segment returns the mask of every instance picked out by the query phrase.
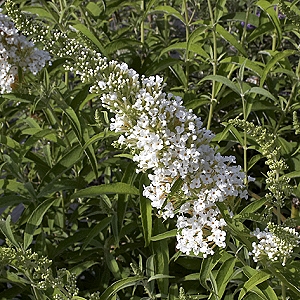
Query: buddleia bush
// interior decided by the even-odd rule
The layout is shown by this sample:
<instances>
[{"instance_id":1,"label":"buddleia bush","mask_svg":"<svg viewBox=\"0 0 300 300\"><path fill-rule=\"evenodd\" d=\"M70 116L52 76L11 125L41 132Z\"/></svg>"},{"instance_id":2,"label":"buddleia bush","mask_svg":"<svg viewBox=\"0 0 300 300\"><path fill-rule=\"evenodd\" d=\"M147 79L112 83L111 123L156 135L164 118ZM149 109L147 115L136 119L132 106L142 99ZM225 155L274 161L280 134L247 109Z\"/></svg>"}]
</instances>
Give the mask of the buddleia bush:
<instances>
[{"instance_id":1,"label":"buddleia bush","mask_svg":"<svg viewBox=\"0 0 300 300\"><path fill-rule=\"evenodd\" d=\"M295 299L299 298L299 175L298 114L299 76L299 1L177 1L143 0L135 2L114 1L14 1L6 0L0 13L1 110L0 149L1 267L0 299L11 299Z\"/></svg>"}]
</instances>

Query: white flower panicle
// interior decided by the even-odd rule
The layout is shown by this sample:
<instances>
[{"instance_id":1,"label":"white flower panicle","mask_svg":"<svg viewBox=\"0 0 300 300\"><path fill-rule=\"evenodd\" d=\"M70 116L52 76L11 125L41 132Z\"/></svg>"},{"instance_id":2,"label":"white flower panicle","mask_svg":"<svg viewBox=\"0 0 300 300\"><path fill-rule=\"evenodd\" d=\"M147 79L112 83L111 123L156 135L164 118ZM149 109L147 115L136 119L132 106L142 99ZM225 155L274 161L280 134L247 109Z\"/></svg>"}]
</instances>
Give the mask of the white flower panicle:
<instances>
[{"instance_id":1,"label":"white flower panicle","mask_svg":"<svg viewBox=\"0 0 300 300\"><path fill-rule=\"evenodd\" d=\"M160 76L141 77L124 63L120 64L114 61L106 62L97 69L103 71L98 75L99 79L92 87L90 91L101 94L101 100L103 105L115 113L115 117L111 119L111 130L123 133L119 138L117 143L125 148L131 149L134 161L137 162L138 172L152 170L152 174L149 175L150 185L144 188L143 195L151 200L152 206L158 209L164 218L173 218L176 213L178 230L177 241L177 248L184 253L190 253L207 255L212 254L214 246L225 247L226 232L222 229L226 224L220 214L215 202L221 202L232 196L236 197L247 198L247 194L244 184L245 175L239 166L231 166L235 161L234 157L223 157L209 145L214 135L208 130L204 128L200 118L184 107L180 97L169 94L163 92L163 80ZM173 195L171 191L176 182L180 182L180 189ZM87 71L82 77L88 77L93 72Z\"/></svg>"},{"instance_id":2,"label":"white flower panicle","mask_svg":"<svg viewBox=\"0 0 300 300\"><path fill-rule=\"evenodd\" d=\"M1 82L0 90L0 94L11 92L15 84L18 84L18 68L22 68L22 72L30 72L34 75L45 66L46 62L50 60L50 56L49 53L42 50L37 49L32 42L28 41L24 35L20 34L9 17L1 13L2 9L0 9L0 84Z\"/></svg>"},{"instance_id":3,"label":"white flower panicle","mask_svg":"<svg viewBox=\"0 0 300 300\"><path fill-rule=\"evenodd\" d=\"M258 228L252 233L259 241L257 242L253 242L252 245L253 250L248 254L253 255L253 260L256 262L264 258L266 258L271 261L278 261L285 265L286 261L291 255L293 253L293 249L300 243L299 233L293 228L281 226L269 223L263 232Z\"/></svg>"},{"instance_id":4,"label":"white flower panicle","mask_svg":"<svg viewBox=\"0 0 300 300\"><path fill-rule=\"evenodd\" d=\"M180 97L169 94L163 92L164 85L163 78L156 76L146 77L129 68L127 64L108 60L95 51L84 46L75 39L69 39L64 34L58 33L53 36L53 40L62 44L61 50L54 47L48 48L51 54L67 58L65 65L66 69L79 75L82 82L91 84L90 92L101 95L102 105L116 114L111 120L111 130L122 133L117 142L118 146L130 149L133 155L133 159L137 164L137 172L152 171L149 176L150 185L144 188L143 195L151 200L152 206L158 209L163 218L173 218L176 214L178 231L177 238L177 248L184 253L202 254L206 256L214 253L214 246L225 247L226 233L223 228L226 224L215 203L224 201L230 197L236 197L247 198L247 192L244 183L245 176L240 167L231 165L236 162L234 157L223 157L209 145L214 136L211 131L204 128L201 120L192 111L185 108Z\"/></svg>"}]
</instances>

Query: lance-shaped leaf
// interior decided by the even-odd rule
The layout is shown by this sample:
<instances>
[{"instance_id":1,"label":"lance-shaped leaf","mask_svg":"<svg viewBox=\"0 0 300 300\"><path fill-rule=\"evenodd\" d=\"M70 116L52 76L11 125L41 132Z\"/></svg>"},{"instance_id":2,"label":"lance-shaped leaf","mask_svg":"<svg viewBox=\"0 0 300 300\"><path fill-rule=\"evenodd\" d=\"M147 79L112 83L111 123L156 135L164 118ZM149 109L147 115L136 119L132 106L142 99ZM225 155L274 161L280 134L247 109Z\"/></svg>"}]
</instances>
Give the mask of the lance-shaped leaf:
<instances>
[{"instance_id":1,"label":"lance-shaped leaf","mask_svg":"<svg viewBox=\"0 0 300 300\"><path fill-rule=\"evenodd\" d=\"M26 250L32 242L34 233L37 228L41 223L45 214L52 205L57 199L53 199L51 198L41 203L32 213L28 220L25 228L24 239L24 249Z\"/></svg>"},{"instance_id":2,"label":"lance-shaped leaf","mask_svg":"<svg viewBox=\"0 0 300 300\"><path fill-rule=\"evenodd\" d=\"M5 236L16 248L20 248L19 244L16 241L12 232L10 224L11 218L11 216L9 215L6 220L7 221L0 220L0 229Z\"/></svg>"},{"instance_id":3,"label":"lance-shaped leaf","mask_svg":"<svg viewBox=\"0 0 300 300\"><path fill-rule=\"evenodd\" d=\"M131 277L119 280L114 283L108 287L100 297L99 299L102 300L109 300L120 290L130 286L137 285L143 280L146 279L142 276L133 276L135 277Z\"/></svg>"},{"instance_id":4,"label":"lance-shaped leaf","mask_svg":"<svg viewBox=\"0 0 300 300\"><path fill-rule=\"evenodd\" d=\"M75 193L71 196L71 199L77 198L88 197L95 197L101 194L128 194L139 195L139 190L135 187L130 184L119 182L120 183L104 184L102 185L89 187L85 189L79 191Z\"/></svg>"}]
</instances>

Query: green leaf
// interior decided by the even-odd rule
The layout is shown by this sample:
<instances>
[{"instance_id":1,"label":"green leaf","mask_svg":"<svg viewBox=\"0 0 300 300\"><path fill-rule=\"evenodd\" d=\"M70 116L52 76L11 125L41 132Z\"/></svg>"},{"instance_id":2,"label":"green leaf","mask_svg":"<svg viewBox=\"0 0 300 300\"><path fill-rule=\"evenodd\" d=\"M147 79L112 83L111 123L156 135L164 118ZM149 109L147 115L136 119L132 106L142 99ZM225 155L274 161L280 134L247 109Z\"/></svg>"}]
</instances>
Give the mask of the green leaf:
<instances>
[{"instance_id":1,"label":"green leaf","mask_svg":"<svg viewBox=\"0 0 300 300\"><path fill-rule=\"evenodd\" d=\"M178 19L184 24L186 25L183 16L174 8L170 6L166 5L164 6L158 6L152 11L151 12L152 14L161 13L161 12L164 13L171 15Z\"/></svg>"},{"instance_id":2,"label":"green leaf","mask_svg":"<svg viewBox=\"0 0 300 300\"><path fill-rule=\"evenodd\" d=\"M293 171L284 175L287 177L290 178L296 178L300 177L300 171Z\"/></svg>"},{"instance_id":3,"label":"green leaf","mask_svg":"<svg viewBox=\"0 0 300 300\"><path fill-rule=\"evenodd\" d=\"M233 12L235 13L230 13L226 15L225 15L220 19L223 21L237 21L241 22L246 20L247 14L246 12ZM259 18L257 15L253 14L249 13L251 14L248 14L248 23L255 26L255 27L259 27Z\"/></svg>"},{"instance_id":4,"label":"green leaf","mask_svg":"<svg viewBox=\"0 0 300 300\"><path fill-rule=\"evenodd\" d=\"M32 242L34 233L37 228L41 223L43 219L43 217L48 210L53 204L57 199L54 199L50 198L41 203L32 213L28 220L25 228L24 239L24 250L26 250Z\"/></svg>"},{"instance_id":5,"label":"green leaf","mask_svg":"<svg viewBox=\"0 0 300 300\"><path fill-rule=\"evenodd\" d=\"M153 280L167 278L175 278L175 276L166 275L162 274L157 274L153 276L151 276L148 280L148 282L151 282Z\"/></svg>"},{"instance_id":6,"label":"green leaf","mask_svg":"<svg viewBox=\"0 0 300 300\"><path fill-rule=\"evenodd\" d=\"M147 277L151 278L150 277L155 275L154 259L154 255L151 255L146 261L146 273Z\"/></svg>"},{"instance_id":7,"label":"green leaf","mask_svg":"<svg viewBox=\"0 0 300 300\"><path fill-rule=\"evenodd\" d=\"M52 179L52 181L56 180L69 169L74 166L75 163L81 159L82 153L82 149L80 145L76 145L78 146L75 146L62 157L46 174L42 180L41 185L40 183L40 188L48 181Z\"/></svg>"},{"instance_id":8,"label":"green leaf","mask_svg":"<svg viewBox=\"0 0 300 300\"><path fill-rule=\"evenodd\" d=\"M96 157L95 152L92 146L93 145L91 145L84 149L84 152L87 156L90 162L95 175L95 177L93 178L97 179L98 177L98 162ZM82 146L87 143L85 141L90 139L89 135L88 130L86 127L84 130L82 139L80 143Z\"/></svg>"},{"instance_id":9,"label":"green leaf","mask_svg":"<svg viewBox=\"0 0 300 300\"><path fill-rule=\"evenodd\" d=\"M275 102L276 102L276 98L268 91L263 88L259 87L252 87L251 89L247 90L245 94L248 94L253 93L262 95L274 101Z\"/></svg>"},{"instance_id":10,"label":"green leaf","mask_svg":"<svg viewBox=\"0 0 300 300\"><path fill-rule=\"evenodd\" d=\"M204 81L211 80L213 80L221 83L225 85L231 89L233 91L239 95L241 95L241 92L235 84L229 79L223 76L219 75L208 75L200 81L200 83Z\"/></svg>"},{"instance_id":11,"label":"green leaf","mask_svg":"<svg viewBox=\"0 0 300 300\"><path fill-rule=\"evenodd\" d=\"M145 277L141 276L135 276L133 277L125 278L111 284L104 292L100 297L99 300L109 300L120 290L130 286L139 284L141 281L145 279Z\"/></svg>"},{"instance_id":12,"label":"green leaf","mask_svg":"<svg viewBox=\"0 0 300 300\"><path fill-rule=\"evenodd\" d=\"M219 24L217 24L216 27L216 31L228 42L240 52L244 57L248 57L248 55L244 48L243 47L236 39L233 35L232 35L225 29Z\"/></svg>"},{"instance_id":13,"label":"green leaf","mask_svg":"<svg viewBox=\"0 0 300 300\"><path fill-rule=\"evenodd\" d=\"M148 180L146 173L141 176L140 182L140 186L139 190L140 194L139 199L140 205L140 209L142 224L143 232L145 243L145 247L149 246L151 237L152 235L152 210L151 201L145 197L144 198L143 193L144 185L149 185L149 178Z\"/></svg>"},{"instance_id":14,"label":"green leaf","mask_svg":"<svg viewBox=\"0 0 300 300\"><path fill-rule=\"evenodd\" d=\"M263 38L263 36L266 32L267 33L271 32L274 28L273 24L270 22L259 25L255 30L254 28L254 30L251 34L247 36L247 42L250 43L259 38L259 37Z\"/></svg>"},{"instance_id":15,"label":"green leaf","mask_svg":"<svg viewBox=\"0 0 300 300\"><path fill-rule=\"evenodd\" d=\"M224 11L226 11L225 5L227 0L217 0L217 3L215 5L215 21L218 22L219 20L223 15Z\"/></svg>"},{"instance_id":16,"label":"green leaf","mask_svg":"<svg viewBox=\"0 0 300 300\"><path fill-rule=\"evenodd\" d=\"M99 262L95 261L85 261L73 267L69 270L71 274L73 274L77 276L78 276L83 272L90 268L90 267L94 265L99 264Z\"/></svg>"},{"instance_id":17,"label":"green leaf","mask_svg":"<svg viewBox=\"0 0 300 300\"><path fill-rule=\"evenodd\" d=\"M178 289L178 285L175 283L171 284L171 285L169 289L168 300L178 300L178 293L179 295Z\"/></svg>"},{"instance_id":18,"label":"green leaf","mask_svg":"<svg viewBox=\"0 0 300 300\"><path fill-rule=\"evenodd\" d=\"M183 86L187 87L188 81L185 73L181 65L179 64L178 64L174 65L174 66L170 68L173 73L178 80Z\"/></svg>"},{"instance_id":19,"label":"green leaf","mask_svg":"<svg viewBox=\"0 0 300 300\"><path fill-rule=\"evenodd\" d=\"M112 219L112 217L106 217L106 218L102 220L90 230L81 248L80 253L84 250L93 239L95 237L104 229L109 225Z\"/></svg>"},{"instance_id":20,"label":"green leaf","mask_svg":"<svg viewBox=\"0 0 300 300\"><path fill-rule=\"evenodd\" d=\"M12 195L9 195L5 196L1 196L0 199L0 208L3 207L9 207L17 205L17 204L30 202L31 200L22 196Z\"/></svg>"},{"instance_id":21,"label":"green leaf","mask_svg":"<svg viewBox=\"0 0 300 300\"><path fill-rule=\"evenodd\" d=\"M90 229L88 228L82 228L73 234L65 238L61 241L60 242L56 248L53 248L53 250L50 256L51 258L52 259L53 259L58 256L65 251L67 251L68 248L72 246L77 246L77 244L86 238L90 231Z\"/></svg>"},{"instance_id":22,"label":"green leaf","mask_svg":"<svg viewBox=\"0 0 300 300\"><path fill-rule=\"evenodd\" d=\"M269 2L264 0L261 0L256 3L257 7L258 6L266 13L273 25L277 33L277 37L276 42L277 42L277 46L278 48L281 44L282 38L282 34L280 22L275 10L274 9L274 5Z\"/></svg>"},{"instance_id":23,"label":"green leaf","mask_svg":"<svg viewBox=\"0 0 300 300\"><path fill-rule=\"evenodd\" d=\"M193 274L189 274L183 277L183 278L180 280L184 282L185 281L198 281L199 279L199 273L191 273Z\"/></svg>"},{"instance_id":24,"label":"green leaf","mask_svg":"<svg viewBox=\"0 0 300 300\"><path fill-rule=\"evenodd\" d=\"M44 138L45 139L49 139L47 140L56 142L58 141L55 130L47 129L41 130L43 129L37 129L35 133L34 133L28 138L24 144L24 147L27 154L27 151L31 150L31 147L37 143L40 140ZM26 134L30 134L28 131L27 133L25 129L23 132L23 134L28 133Z\"/></svg>"},{"instance_id":25,"label":"green leaf","mask_svg":"<svg viewBox=\"0 0 300 300\"><path fill-rule=\"evenodd\" d=\"M158 241L163 240L169 238L175 237L177 234L177 229L173 229L169 231L167 231L165 232L151 237L151 241L155 242Z\"/></svg>"},{"instance_id":26,"label":"green leaf","mask_svg":"<svg viewBox=\"0 0 300 300\"><path fill-rule=\"evenodd\" d=\"M205 25L202 26L197 28L189 35L188 44L188 48L190 48L190 46L194 44L198 44L199 40L201 40L203 39L203 35L202 34L206 32L207 28L207 26Z\"/></svg>"},{"instance_id":27,"label":"green leaf","mask_svg":"<svg viewBox=\"0 0 300 300\"><path fill-rule=\"evenodd\" d=\"M73 110L77 112L80 106L90 94L89 92L90 86L90 84L88 84L81 88L80 90L77 94L73 99L71 103L70 104L70 108L71 106Z\"/></svg>"},{"instance_id":28,"label":"green leaf","mask_svg":"<svg viewBox=\"0 0 300 300\"><path fill-rule=\"evenodd\" d=\"M20 148L20 144L8 136L0 135L0 144L2 144L12 149L14 149L14 151L18 151Z\"/></svg>"},{"instance_id":29,"label":"green leaf","mask_svg":"<svg viewBox=\"0 0 300 300\"><path fill-rule=\"evenodd\" d=\"M155 255L155 259L156 273L158 274L162 274L169 275L169 250L168 243L166 239L157 242L153 242L152 244L153 254ZM157 282L159 289L162 294L168 294L169 280L168 278L160 278L162 279L157 279ZM161 220L161 219L156 218L154 224L154 229L153 227L154 234L158 234L163 233L166 231L165 227Z\"/></svg>"},{"instance_id":30,"label":"green leaf","mask_svg":"<svg viewBox=\"0 0 300 300\"><path fill-rule=\"evenodd\" d=\"M248 161L248 166L247 166L248 168L248 172L254 165L255 167L255 165L259 160L263 158L263 155L262 154L258 154L253 156L252 156L249 162Z\"/></svg>"},{"instance_id":31,"label":"green leaf","mask_svg":"<svg viewBox=\"0 0 300 300\"><path fill-rule=\"evenodd\" d=\"M234 126L230 126L229 129L229 130L234 136L241 145L245 144L244 143L243 137L242 137L240 133Z\"/></svg>"},{"instance_id":32,"label":"green leaf","mask_svg":"<svg viewBox=\"0 0 300 300\"><path fill-rule=\"evenodd\" d=\"M26 191L24 184L20 182L15 179L0 179L0 190L7 192L9 191L14 192L25 195L27 194Z\"/></svg>"},{"instance_id":33,"label":"green leaf","mask_svg":"<svg viewBox=\"0 0 300 300\"><path fill-rule=\"evenodd\" d=\"M86 7L87 10L95 17L99 17L102 11L101 7L95 3L91 2L88 2L88 3Z\"/></svg>"},{"instance_id":34,"label":"green leaf","mask_svg":"<svg viewBox=\"0 0 300 300\"><path fill-rule=\"evenodd\" d=\"M270 274L267 273L260 270L255 270L255 273L247 280L243 286L238 299L239 300L243 299L244 296L255 287L259 284L265 281L270 278Z\"/></svg>"},{"instance_id":35,"label":"green leaf","mask_svg":"<svg viewBox=\"0 0 300 300\"><path fill-rule=\"evenodd\" d=\"M88 147L98 141L101 141L107 138L115 137L120 136L120 133L118 133L111 131L104 131L100 133L95 135L92 137L87 141L85 143L83 146L83 150L87 149Z\"/></svg>"},{"instance_id":36,"label":"green leaf","mask_svg":"<svg viewBox=\"0 0 300 300\"><path fill-rule=\"evenodd\" d=\"M100 52L101 53L105 56L108 57L108 54L107 54L105 49L98 38L84 25L82 24L74 24L73 27L77 30L79 31L94 43L98 48Z\"/></svg>"},{"instance_id":37,"label":"green leaf","mask_svg":"<svg viewBox=\"0 0 300 300\"><path fill-rule=\"evenodd\" d=\"M52 22L56 22L57 21L52 14L50 14L47 10L40 6L23 6L22 9L22 11L26 11L32 13L32 14L36 14L41 17L51 20Z\"/></svg>"},{"instance_id":38,"label":"green leaf","mask_svg":"<svg viewBox=\"0 0 300 300\"><path fill-rule=\"evenodd\" d=\"M213 255L203 259L201 265L201 267L199 277L200 284L205 288L209 290L211 289L206 282L210 280L210 275L212 270L215 266L220 260L222 256L222 254L218 249Z\"/></svg>"},{"instance_id":39,"label":"green leaf","mask_svg":"<svg viewBox=\"0 0 300 300\"><path fill-rule=\"evenodd\" d=\"M123 39L119 38L121 39L114 40L106 45L105 48L106 53L108 54L112 54L122 49L134 49L142 46L143 44L139 41L131 39L126 38Z\"/></svg>"},{"instance_id":40,"label":"green leaf","mask_svg":"<svg viewBox=\"0 0 300 300\"><path fill-rule=\"evenodd\" d=\"M209 59L209 56L207 52L205 52L201 46L203 45L200 43L189 44L185 42L177 42L165 48L161 51L160 56L170 51L178 50L191 51L205 58Z\"/></svg>"},{"instance_id":41,"label":"green leaf","mask_svg":"<svg viewBox=\"0 0 300 300\"><path fill-rule=\"evenodd\" d=\"M20 246L16 241L12 232L10 224L11 220L11 216L9 215L6 220L7 221L0 220L0 229L7 239L18 249L20 248Z\"/></svg>"},{"instance_id":42,"label":"green leaf","mask_svg":"<svg viewBox=\"0 0 300 300\"><path fill-rule=\"evenodd\" d=\"M216 277L216 281L218 289L218 297L221 299L225 291L226 287L230 280L234 270L235 262L236 264L236 259L235 257L231 257L225 261L219 269Z\"/></svg>"},{"instance_id":43,"label":"green leaf","mask_svg":"<svg viewBox=\"0 0 300 300\"><path fill-rule=\"evenodd\" d=\"M71 123L72 127L75 132L78 139L80 142L82 139L82 130L81 123L78 118L74 110L70 107L61 107L67 116L69 120Z\"/></svg>"},{"instance_id":44,"label":"green leaf","mask_svg":"<svg viewBox=\"0 0 300 300\"><path fill-rule=\"evenodd\" d=\"M41 198L49 195L58 191L74 190L82 188L86 185L86 182L81 178L76 178L75 180L71 180L67 179L63 178L65 179L60 179L53 181L47 185L46 185L42 188L37 196L37 198Z\"/></svg>"},{"instance_id":45,"label":"green leaf","mask_svg":"<svg viewBox=\"0 0 300 300\"><path fill-rule=\"evenodd\" d=\"M139 195L139 190L135 187L130 184L119 182L120 183L105 184L101 184L103 185L89 187L85 189L79 191L75 193L71 196L71 199L85 197L95 197L101 194L128 194Z\"/></svg>"},{"instance_id":46,"label":"green leaf","mask_svg":"<svg viewBox=\"0 0 300 300\"><path fill-rule=\"evenodd\" d=\"M107 266L116 279L118 280L122 278L121 272L118 264L115 258L110 251L111 251L110 246L109 246L108 250L106 246L106 248L104 251L104 255L105 261L107 265Z\"/></svg>"},{"instance_id":47,"label":"green leaf","mask_svg":"<svg viewBox=\"0 0 300 300\"><path fill-rule=\"evenodd\" d=\"M252 249L251 241L249 240L250 234L250 233L249 229L244 226L244 224L235 219L232 219L229 213L225 204L221 202L216 203L216 204L220 211L223 217L227 224L229 231L238 239L243 242L245 246L249 249Z\"/></svg>"},{"instance_id":48,"label":"green leaf","mask_svg":"<svg viewBox=\"0 0 300 300\"><path fill-rule=\"evenodd\" d=\"M211 270L209 273L209 280L211 283L212 288L211 289L211 293L209 298L212 298L214 300L221 300L217 297L218 293L218 286L215 278Z\"/></svg>"},{"instance_id":49,"label":"green leaf","mask_svg":"<svg viewBox=\"0 0 300 300\"><path fill-rule=\"evenodd\" d=\"M168 69L175 65L182 64L183 64L183 62L177 59L171 58L169 57L162 60L155 62L149 66L144 70L146 76L154 75L157 74L166 69Z\"/></svg>"},{"instance_id":50,"label":"green leaf","mask_svg":"<svg viewBox=\"0 0 300 300\"><path fill-rule=\"evenodd\" d=\"M196 43L195 43L188 46L188 50L199 55L200 56L204 57L204 58L208 59L210 58L208 54L202 47L202 43L200 42Z\"/></svg>"},{"instance_id":51,"label":"green leaf","mask_svg":"<svg viewBox=\"0 0 300 300\"><path fill-rule=\"evenodd\" d=\"M187 50L187 43L185 42L177 42L173 44L172 44L169 46L165 48L161 51L160 56L161 56L165 53L170 52L168 51L179 50Z\"/></svg>"},{"instance_id":52,"label":"green leaf","mask_svg":"<svg viewBox=\"0 0 300 300\"><path fill-rule=\"evenodd\" d=\"M275 55L267 64L265 68L261 77L260 84L260 85L262 88L267 77L271 70L275 65L277 63L281 60L291 55L293 55L297 53L297 51L295 50L284 50L276 54Z\"/></svg>"},{"instance_id":53,"label":"green leaf","mask_svg":"<svg viewBox=\"0 0 300 300\"><path fill-rule=\"evenodd\" d=\"M251 294L247 294L250 296L254 294L259 297L264 300L278 300L276 294L273 289L269 284L269 282L263 282L259 284L257 285L259 286L253 286L249 292ZM242 270L245 275L249 278L250 278L256 275L258 273L256 272L261 272L268 273L267 270L256 270L252 268L249 266L244 266Z\"/></svg>"},{"instance_id":54,"label":"green leaf","mask_svg":"<svg viewBox=\"0 0 300 300\"><path fill-rule=\"evenodd\" d=\"M247 58L239 56L234 56L230 57L227 57L220 61L220 64L227 63L231 64L235 64L239 66L242 66L242 64L245 68L250 70L256 74L256 75L261 76L263 72L262 63L251 61Z\"/></svg>"},{"instance_id":55,"label":"green leaf","mask_svg":"<svg viewBox=\"0 0 300 300\"><path fill-rule=\"evenodd\" d=\"M294 261L285 266L283 266L279 263L273 263L270 267L269 265L267 271L269 271L276 277L280 280L289 288L300 298L299 274L300 272L300 262L298 261Z\"/></svg>"},{"instance_id":56,"label":"green leaf","mask_svg":"<svg viewBox=\"0 0 300 300\"><path fill-rule=\"evenodd\" d=\"M258 200L255 200L244 208L239 214L239 215L243 215L249 213L253 213L257 211L259 209L268 202L266 198L262 198Z\"/></svg>"}]
</instances>

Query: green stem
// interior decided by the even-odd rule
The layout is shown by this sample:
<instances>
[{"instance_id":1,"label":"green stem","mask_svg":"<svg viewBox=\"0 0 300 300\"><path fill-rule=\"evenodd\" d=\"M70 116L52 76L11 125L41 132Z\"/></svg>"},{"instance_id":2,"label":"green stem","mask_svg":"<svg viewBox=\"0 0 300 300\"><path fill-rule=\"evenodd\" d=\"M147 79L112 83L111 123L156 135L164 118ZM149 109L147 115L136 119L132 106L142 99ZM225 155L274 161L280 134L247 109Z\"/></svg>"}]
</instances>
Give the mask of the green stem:
<instances>
[{"instance_id":1,"label":"green stem","mask_svg":"<svg viewBox=\"0 0 300 300\"><path fill-rule=\"evenodd\" d=\"M210 18L211 20L212 29L213 41L213 58L212 62L213 68L213 75L217 75L217 46L216 27L213 12L210 0L207 0ZM213 115L213 113L216 102L215 96L216 82L214 79L212 82L212 87L211 100L210 107L207 124L207 129L209 130L210 128Z\"/></svg>"},{"instance_id":2,"label":"green stem","mask_svg":"<svg viewBox=\"0 0 300 300\"><path fill-rule=\"evenodd\" d=\"M154 294L153 296L153 294L149 288L149 285L147 281L143 281L144 288L146 292L151 300L155 300L156 298Z\"/></svg>"},{"instance_id":3,"label":"green stem","mask_svg":"<svg viewBox=\"0 0 300 300\"><path fill-rule=\"evenodd\" d=\"M247 26L249 18L250 12L250 6L248 5L247 7L245 20L244 23L242 35L241 39L241 43L242 47L244 45L244 41L246 37L247 30Z\"/></svg>"},{"instance_id":4,"label":"green stem","mask_svg":"<svg viewBox=\"0 0 300 300\"><path fill-rule=\"evenodd\" d=\"M276 134L279 129L280 126L282 122L285 117L290 106L294 97L295 92L298 85L298 81L293 84L291 93L285 108L283 110L279 120L277 123L274 133Z\"/></svg>"},{"instance_id":5,"label":"green stem","mask_svg":"<svg viewBox=\"0 0 300 300\"><path fill-rule=\"evenodd\" d=\"M282 300L286 300L287 299L286 296L286 287L283 282L281 282L282 296Z\"/></svg>"},{"instance_id":6,"label":"green stem","mask_svg":"<svg viewBox=\"0 0 300 300\"><path fill-rule=\"evenodd\" d=\"M184 90L186 92L188 91L189 75L189 49L188 45L189 39L189 20L188 13L187 0L184 0L184 7L185 23L186 41L186 45L185 62L185 74L186 78Z\"/></svg>"},{"instance_id":7,"label":"green stem","mask_svg":"<svg viewBox=\"0 0 300 300\"><path fill-rule=\"evenodd\" d=\"M226 87L227 86L223 85L219 92L217 97L216 98L216 102L219 102L221 99L222 95L226 88ZM229 79L230 79L232 75L235 70L236 69L234 64L232 64L230 71L229 71L227 76L225 76Z\"/></svg>"},{"instance_id":8,"label":"green stem","mask_svg":"<svg viewBox=\"0 0 300 300\"><path fill-rule=\"evenodd\" d=\"M144 37L145 39L144 34L144 16L143 16L140 27L140 36L141 34L140 39L141 43L144 44ZM144 0L141 0L141 14L144 15L145 5L145 4Z\"/></svg>"},{"instance_id":9,"label":"green stem","mask_svg":"<svg viewBox=\"0 0 300 300\"><path fill-rule=\"evenodd\" d=\"M168 15L166 14L164 14L164 34L165 46L168 47L169 45L169 40L170 36L169 32L169 28ZM165 6L167 6L168 5L167 0L165 0L163 4Z\"/></svg>"},{"instance_id":10,"label":"green stem","mask_svg":"<svg viewBox=\"0 0 300 300\"><path fill-rule=\"evenodd\" d=\"M276 33L277 35L275 28L272 35L272 51L275 51L276 49L277 38ZM278 16L278 4L276 7L276 13Z\"/></svg>"},{"instance_id":11,"label":"green stem","mask_svg":"<svg viewBox=\"0 0 300 300\"><path fill-rule=\"evenodd\" d=\"M65 79L64 77L66 87L69 88L69 73L67 70L65 73Z\"/></svg>"},{"instance_id":12,"label":"green stem","mask_svg":"<svg viewBox=\"0 0 300 300\"><path fill-rule=\"evenodd\" d=\"M35 297L36 300L43 300L45 299L42 294L40 290L35 286L35 281L33 279L31 274L30 273L29 268L24 274L30 282L31 288ZM19 272L22 273L22 272L23 271Z\"/></svg>"},{"instance_id":13,"label":"green stem","mask_svg":"<svg viewBox=\"0 0 300 300\"><path fill-rule=\"evenodd\" d=\"M247 184L247 136L246 129L244 129L243 138L243 152L244 168L244 172L246 176L245 177L245 184ZM246 109L246 100L243 94L241 96L242 99L243 113L244 122L245 121L247 120Z\"/></svg>"},{"instance_id":14,"label":"green stem","mask_svg":"<svg viewBox=\"0 0 300 300\"><path fill-rule=\"evenodd\" d=\"M281 215L280 204L277 204L277 222L279 226L281 223ZM280 173L279 175L279 170L276 170L276 177L275 179L277 183L279 181Z\"/></svg>"},{"instance_id":15,"label":"green stem","mask_svg":"<svg viewBox=\"0 0 300 300\"><path fill-rule=\"evenodd\" d=\"M66 132L64 128L61 123L61 122L58 117L57 117L55 112L51 106L52 105L48 105L48 109L51 111L52 115L60 128L61 128L62 131L66 140L66 142L69 148L71 148L71 144L68 137Z\"/></svg>"},{"instance_id":16,"label":"green stem","mask_svg":"<svg viewBox=\"0 0 300 300\"><path fill-rule=\"evenodd\" d=\"M40 291L35 287L32 287L35 297L36 300L44 300L45 299L42 295Z\"/></svg>"},{"instance_id":17,"label":"green stem","mask_svg":"<svg viewBox=\"0 0 300 300\"><path fill-rule=\"evenodd\" d=\"M281 223L281 213L280 206L277 206L276 215L277 213L277 222L279 226Z\"/></svg>"}]
</instances>

